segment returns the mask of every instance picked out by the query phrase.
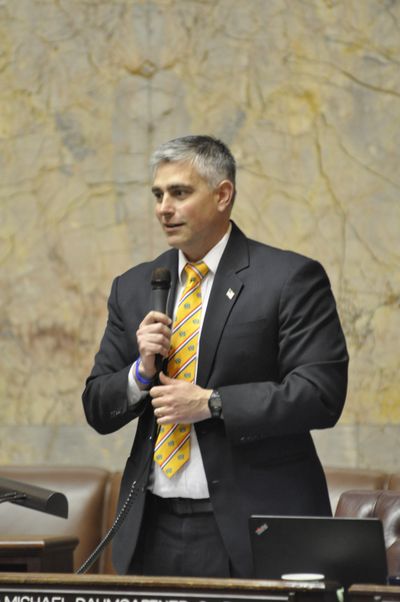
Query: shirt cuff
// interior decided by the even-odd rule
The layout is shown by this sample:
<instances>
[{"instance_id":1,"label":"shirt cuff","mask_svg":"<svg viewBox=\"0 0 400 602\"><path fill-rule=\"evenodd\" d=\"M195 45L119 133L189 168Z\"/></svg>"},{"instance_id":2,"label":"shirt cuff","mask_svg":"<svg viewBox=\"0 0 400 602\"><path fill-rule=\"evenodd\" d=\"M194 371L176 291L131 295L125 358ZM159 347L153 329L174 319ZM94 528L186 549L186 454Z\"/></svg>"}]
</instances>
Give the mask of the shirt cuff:
<instances>
[{"instance_id":1,"label":"shirt cuff","mask_svg":"<svg viewBox=\"0 0 400 602\"><path fill-rule=\"evenodd\" d=\"M141 401L148 395L148 391L142 391L138 386L136 382L134 374L135 374L135 363L133 363L130 369L128 374L127 393L128 403L131 408Z\"/></svg>"}]
</instances>

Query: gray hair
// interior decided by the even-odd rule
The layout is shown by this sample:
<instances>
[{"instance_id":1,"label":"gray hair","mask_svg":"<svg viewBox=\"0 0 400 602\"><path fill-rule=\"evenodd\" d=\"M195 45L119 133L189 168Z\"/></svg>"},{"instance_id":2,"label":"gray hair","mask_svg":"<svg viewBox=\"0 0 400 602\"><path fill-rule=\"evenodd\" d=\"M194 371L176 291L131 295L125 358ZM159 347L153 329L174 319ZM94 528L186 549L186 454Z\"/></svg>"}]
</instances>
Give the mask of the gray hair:
<instances>
[{"instance_id":1,"label":"gray hair","mask_svg":"<svg viewBox=\"0 0 400 602\"><path fill-rule=\"evenodd\" d=\"M163 163L186 161L190 163L197 171L208 183L211 187L215 187L223 180L227 180L231 181L235 190L235 184L236 166L234 157L226 145L221 141L213 137L201 135L192 135L174 139L162 144L153 154L150 161L150 165L154 171Z\"/></svg>"}]
</instances>

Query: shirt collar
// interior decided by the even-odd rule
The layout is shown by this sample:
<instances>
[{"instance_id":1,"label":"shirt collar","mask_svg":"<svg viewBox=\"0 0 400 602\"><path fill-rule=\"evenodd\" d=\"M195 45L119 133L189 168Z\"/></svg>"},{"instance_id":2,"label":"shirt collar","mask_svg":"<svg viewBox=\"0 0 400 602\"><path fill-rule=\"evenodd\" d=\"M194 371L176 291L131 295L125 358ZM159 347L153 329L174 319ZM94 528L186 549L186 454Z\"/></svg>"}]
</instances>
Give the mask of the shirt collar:
<instances>
[{"instance_id":1,"label":"shirt collar","mask_svg":"<svg viewBox=\"0 0 400 602\"><path fill-rule=\"evenodd\" d=\"M215 274L224 251L228 242L229 238L232 228L231 222L229 222L228 230L225 234L220 240L201 260L207 265L209 269L209 273ZM183 270L185 266L188 261L183 253L179 248L178 255L178 274L180 283L182 284L182 280Z\"/></svg>"}]
</instances>

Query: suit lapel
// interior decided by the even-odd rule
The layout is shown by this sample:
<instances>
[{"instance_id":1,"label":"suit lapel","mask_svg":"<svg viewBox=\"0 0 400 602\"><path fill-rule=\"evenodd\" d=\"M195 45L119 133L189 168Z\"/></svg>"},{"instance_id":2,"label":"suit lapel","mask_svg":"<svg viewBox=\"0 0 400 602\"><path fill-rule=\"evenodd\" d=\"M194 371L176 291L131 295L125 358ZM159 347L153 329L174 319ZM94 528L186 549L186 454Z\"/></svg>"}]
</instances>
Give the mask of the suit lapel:
<instances>
[{"instance_id":1,"label":"suit lapel","mask_svg":"<svg viewBox=\"0 0 400 602\"><path fill-rule=\"evenodd\" d=\"M242 270L249 266L249 257L247 240L243 233L233 223L231 235L216 272L202 329L199 357L198 361L197 384L203 387L207 385L218 345L227 320L241 292L244 285L238 274Z\"/></svg>"}]
</instances>

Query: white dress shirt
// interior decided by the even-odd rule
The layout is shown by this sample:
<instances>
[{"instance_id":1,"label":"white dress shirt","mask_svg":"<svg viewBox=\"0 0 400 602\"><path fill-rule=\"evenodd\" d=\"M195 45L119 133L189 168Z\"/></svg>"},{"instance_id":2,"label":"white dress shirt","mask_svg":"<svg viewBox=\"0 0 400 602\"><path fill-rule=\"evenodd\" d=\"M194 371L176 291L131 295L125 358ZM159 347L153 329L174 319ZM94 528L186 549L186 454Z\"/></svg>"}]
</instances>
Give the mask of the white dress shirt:
<instances>
[{"instance_id":1,"label":"white dress shirt","mask_svg":"<svg viewBox=\"0 0 400 602\"><path fill-rule=\"evenodd\" d=\"M172 478L168 478L157 463L153 463L149 484L149 489L155 494L161 497L178 497L200 499L209 497L208 487L202 459L194 426L192 424L190 442L191 442L190 459ZM202 304L202 311L200 327L199 346L202 326L217 268L228 241L231 230L231 223L228 230L221 240L210 250L202 260L210 269L201 282ZM183 270L188 260L179 249L178 269L179 281L177 288L174 310L175 317L180 297L185 284L186 275ZM137 385L134 376L134 364L130 370L128 377L128 398L130 403L136 403L147 393L140 390Z\"/></svg>"}]
</instances>

